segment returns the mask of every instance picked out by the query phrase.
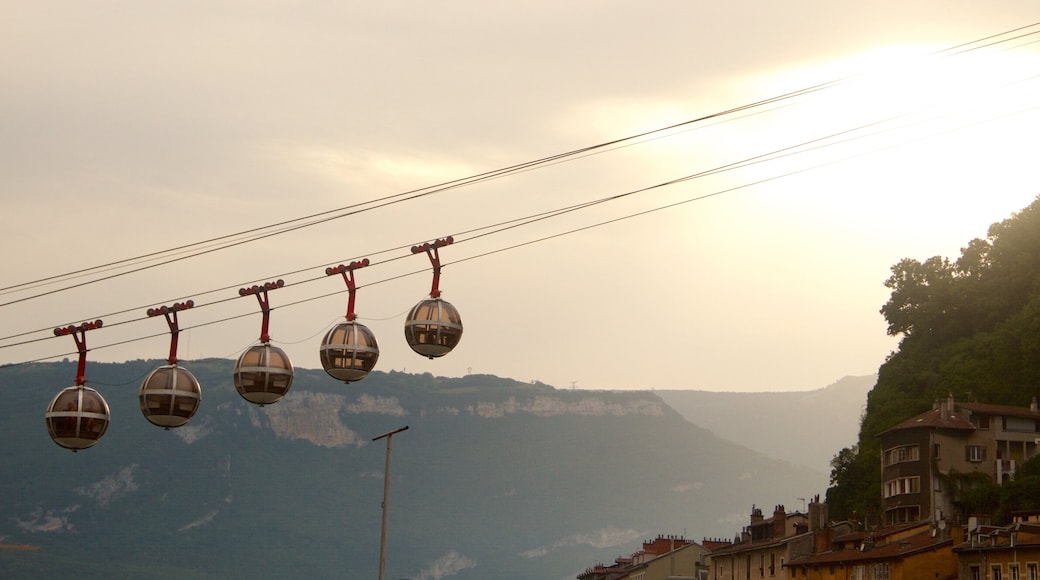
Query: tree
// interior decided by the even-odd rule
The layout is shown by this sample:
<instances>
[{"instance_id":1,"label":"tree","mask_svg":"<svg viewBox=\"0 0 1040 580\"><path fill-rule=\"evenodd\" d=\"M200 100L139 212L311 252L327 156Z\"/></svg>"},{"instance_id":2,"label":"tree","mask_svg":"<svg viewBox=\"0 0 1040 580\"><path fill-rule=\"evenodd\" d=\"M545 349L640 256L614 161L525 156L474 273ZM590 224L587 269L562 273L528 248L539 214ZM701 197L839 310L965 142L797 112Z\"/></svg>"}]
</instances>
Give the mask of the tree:
<instances>
[{"instance_id":1,"label":"tree","mask_svg":"<svg viewBox=\"0 0 1040 580\"><path fill-rule=\"evenodd\" d=\"M883 284L892 291L889 299L881 308L889 335L901 337L898 350L890 355L878 371L878 381L869 396L857 444L838 453L832 462L831 487L826 494L833 513L846 517L854 511L866 513L880 504L880 454L876 435L898 423L930 408L933 400L952 394L959 399L1026 406L1040 386L1040 196L1031 205L989 228L985 239L973 239L964 247L956 260L935 256L922 261L907 257L891 267L891 275ZM1028 483L1018 483L1006 489L1004 500L997 499L997 505L1031 505ZM993 504L996 487L968 488L967 502L978 507Z\"/></svg>"},{"instance_id":2,"label":"tree","mask_svg":"<svg viewBox=\"0 0 1040 580\"><path fill-rule=\"evenodd\" d=\"M872 479L869 474L875 470L877 464L866 460L861 456L858 444L841 449L831 460L830 486L825 494L830 516L834 519L849 519L857 514L861 515L877 511L877 499L871 500Z\"/></svg>"}]
</instances>

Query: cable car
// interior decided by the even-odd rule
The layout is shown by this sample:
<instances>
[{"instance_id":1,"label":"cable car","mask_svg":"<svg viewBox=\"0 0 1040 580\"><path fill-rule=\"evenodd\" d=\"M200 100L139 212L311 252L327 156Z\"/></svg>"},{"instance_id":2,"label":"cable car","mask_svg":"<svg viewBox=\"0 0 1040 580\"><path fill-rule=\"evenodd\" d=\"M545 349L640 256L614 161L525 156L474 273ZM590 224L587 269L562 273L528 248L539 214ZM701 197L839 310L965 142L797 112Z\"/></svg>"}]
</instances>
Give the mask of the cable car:
<instances>
[{"instance_id":1,"label":"cable car","mask_svg":"<svg viewBox=\"0 0 1040 580\"><path fill-rule=\"evenodd\" d=\"M463 328L460 313L448 302L438 297L424 299L413 307L406 318L404 330L408 345L417 353L431 359L443 356L452 351L462 338Z\"/></svg>"},{"instance_id":2,"label":"cable car","mask_svg":"<svg viewBox=\"0 0 1040 580\"><path fill-rule=\"evenodd\" d=\"M379 348L374 334L364 325L355 321L348 321L336 325L326 335L320 348L320 358L324 370L335 379L348 383L362 380L374 368L379 356Z\"/></svg>"},{"instance_id":3,"label":"cable car","mask_svg":"<svg viewBox=\"0 0 1040 580\"><path fill-rule=\"evenodd\" d=\"M188 422L200 406L201 400L201 387L198 381L190 371L178 365L177 351L179 332L178 312L192 308L195 303L191 300L173 305L147 309L148 316L164 316L171 332L170 350L166 365L161 366L148 375L142 383L139 392L140 409L147 420L153 424L167 429L181 426Z\"/></svg>"},{"instance_id":4,"label":"cable car","mask_svg":"<svg viewBox=\"0 0 1040 580\"><path fill-rule=\"evenodd\" d=\"M267 342L251 346L238 359L234 368L234 384L238 392L245 400L262 406L276 402L283 398L291 387L294 375L293 366L287 354L280 348Z\"/></svg>"},{"instance_id":5,"label":"cable car","mask_svg":"<svg viewBox=\"0 0 1040 580\"><path fill-rule=\"evenodd\" d=\"M49 435L61 447L75 451L88 448L96 444L104 434L110 421L110 409L104 398L94 389L81 385L76 385L65 388L53 398L44 417Z\"/></svg>"},{"instance_id":6,"label":"cable car","mask_svg":"<svg viewBox=\"0 0 1040 580\"><path fill-rule=\"evenodd\" d=\"M452 351L461 339L463 329L461 317L455 307L440 298L441 293L439 286L441 267L439 248L452 244L455 240L450 236L410 248L413 254L425 252L429 258L433 267L433 279L429 296L415 305L407 315L404 329L406 341L412 350L431 359L440 357Z\"/></svg>"},{"instance_id":7,"label":"cable car","mask_svg":"<svg viewBox=\"0 0 1040 580\"><path fill-rule=\"evenodd\" d=\"M236 363L233 375L235 387L241 396L248 401L261 406L279 401L285 396L292 384L294 373L293 366L287 354L280 348L270 344L271 339L269 333L270 303L268 297L268 291L284 287L284 280L277 281L240 289L240 296L252 295L256 296L262 312L260 343L251 347L241 354Z\"/></svg>"},{"instance_id":8,"label":"cable car","mask_svg":"<svg viewBox=\"0 0 1040 580\"><path fill-rule=\"evenodd\" d=\"M201 401L201 387L199 382L190 371L175 364L166 364L152 371L142 383L139 392L139 399L141 411L147 420L157 426L168 429L182 426L188 422L199 408Z\"/></svg>"},{"instance_id":9,"label":"cable car","mask_svg":"<svg viewBox=\"0 0 1040 580\"><path fill-rule=\"evenodd\" d=\"M365 325L357 322L354 310L357 289L354 276L354 270L368 266L371 262L366 258L349 264L326 268L326 275L330 276L338 274L342 275L348 290L348 302L345 322L338 324L328 332L322 342L319 353L323 368L333 378L348 383L361 380L374 368L379 356L379 347L374 335Z\"/></svg>"}]
</instances>

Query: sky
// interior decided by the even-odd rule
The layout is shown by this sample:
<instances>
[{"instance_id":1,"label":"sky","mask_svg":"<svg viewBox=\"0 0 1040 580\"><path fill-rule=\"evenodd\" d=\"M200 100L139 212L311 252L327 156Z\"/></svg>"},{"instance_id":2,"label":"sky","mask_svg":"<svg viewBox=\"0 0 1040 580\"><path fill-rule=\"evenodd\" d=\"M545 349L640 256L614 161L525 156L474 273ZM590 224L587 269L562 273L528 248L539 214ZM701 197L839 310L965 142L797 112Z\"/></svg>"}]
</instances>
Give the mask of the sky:
<instances>
[{"instance_id":1,"label":"sky","mask_svg":"<svg viewBox=\"0 0 1040 580\"><path fill-rule=\"evenodd\" d=\"M370 265L357 271L356 314L380 341L379 369L453 377L481 373L583 389L811 390L850 375L872 375L898 345L880 314L891 266L904 258L954 257L969 242L1040 195L1035 143L1040 125L1040 10L1034 1L728 2L456 2L403 4L346 2L4 2L0 8L0 186L6 228L0 229L0 364L76 357L76 343L52 329L102 318L105 325L86 334L89 362L167 358L170 330L145 310L192 298L196 307L181 313L180 364L206 357L236 358L260 336L260 307L237 289L282 278L286 285L270 293L272 342L287 351L297 367L318 368L321 338L346 313L346 285L323 269L368 256ZM459 309L466 329L457 349L430 361L409 350L402 332L407 311L431 292L431 261L409 247L450 235L455 243L440 249L442 298ZM638 135L645 135L461 187L425 188ZM597 200L604 202L536 221L522 219Z\"/></svg>"}]
</instances>

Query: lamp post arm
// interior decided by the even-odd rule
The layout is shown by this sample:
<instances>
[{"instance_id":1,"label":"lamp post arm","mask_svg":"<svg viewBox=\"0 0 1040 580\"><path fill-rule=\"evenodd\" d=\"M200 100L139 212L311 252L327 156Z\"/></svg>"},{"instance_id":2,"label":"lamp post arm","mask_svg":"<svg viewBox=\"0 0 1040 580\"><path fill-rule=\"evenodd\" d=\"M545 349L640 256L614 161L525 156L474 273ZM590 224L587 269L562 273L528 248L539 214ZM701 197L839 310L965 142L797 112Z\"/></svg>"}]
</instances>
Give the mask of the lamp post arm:
<instances>
[{"instance_id":1,"label":"lamp post arm","mask_svg":"<svg viewBox=\"0 0 1040 580\"><path fill-rule=\"evenodd\" d=\"M387 442L386 449L384 479L383 500L381 505L382 509L382 522L380 542L380 551L378 579L383 580L385 570L388 504L389 500L391 458L392 448L392 439L393 435L409 429L408 425L403 427L383 434L371 439L374 441L385 438Z\"/></svg>"}]
</instances>

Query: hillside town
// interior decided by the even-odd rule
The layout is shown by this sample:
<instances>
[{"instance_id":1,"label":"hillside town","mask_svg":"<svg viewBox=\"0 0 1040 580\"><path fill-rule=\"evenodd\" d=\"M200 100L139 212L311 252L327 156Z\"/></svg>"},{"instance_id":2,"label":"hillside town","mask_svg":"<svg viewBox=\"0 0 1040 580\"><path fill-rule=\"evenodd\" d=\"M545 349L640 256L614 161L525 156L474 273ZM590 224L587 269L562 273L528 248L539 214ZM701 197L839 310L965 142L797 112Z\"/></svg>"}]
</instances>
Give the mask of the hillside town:
<instances>
[{"instance_id":1,"label":"hillside town","mask_svg":"<svg viewBox=\"0 0 1040 580\"><path fill-rule=\"evenodd\" d=\"M749 522L731 539L705 538L698 542L679 536L662 535L643 542L641 550L608 564L598 564L577 575L577 580L747 580L765 578L776 580L1039 580L1040 575L1040 510L1012 512L1002 525L994 525L993 514L964 513L957 496L982 477L1000 484L1012 480L1024 462L1036 456L1040 445L1040 414L1035 397L1029 407L960 402L951 397L936 401L932 409L904 421L878 434L881 451L881 513L839 521L829 520L827 506L818 495L811 499L804 514L775 504L771 515L752 505Z\"/></svg>"}]
</instances>

